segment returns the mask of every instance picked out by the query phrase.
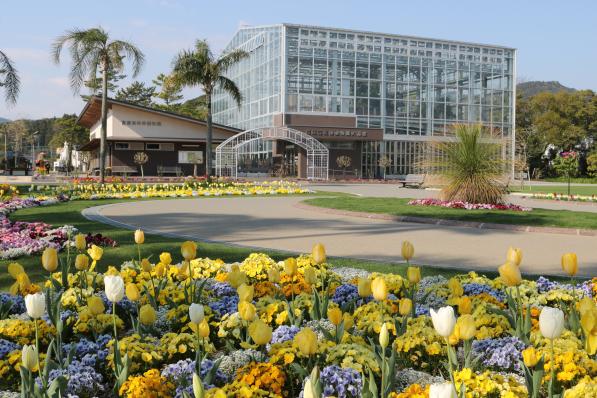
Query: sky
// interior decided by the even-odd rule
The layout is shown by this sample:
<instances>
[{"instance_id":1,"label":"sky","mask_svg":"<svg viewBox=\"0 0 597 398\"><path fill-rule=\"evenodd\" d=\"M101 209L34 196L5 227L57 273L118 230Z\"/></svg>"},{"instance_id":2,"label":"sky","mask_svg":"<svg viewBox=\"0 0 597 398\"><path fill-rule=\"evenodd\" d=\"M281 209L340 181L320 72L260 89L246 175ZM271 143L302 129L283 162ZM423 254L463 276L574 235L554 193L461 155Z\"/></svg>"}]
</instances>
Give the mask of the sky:
<instances>
[{"instance_id":1,"label":"sky","mask_svg":"<svg viewBox=\"0 0 597 398\"><path fill-rule=\"evenodd\" d=\"M67 51L60 65L54 64L49 55L53 40L69 29L102 26L113 38L134 42L146 55L146 64L137 79L149 83L161 72L169 73L173 57L181 50L190 48L196 39L207 39L217 52L224 47L241 25L258 26L285 22L482 43L502 45L519 49L517 67L519 80L556 80L569 87L597 90L597 0L500 0L496 1L442 0L410 1L352 0L274 0L229 1L155 0L62 0L44 1L20 0L6 1L0 14L0 49L14 61L21 77L22 86L17 105L10 107L0 100L0 117L12 119L60 116L65 113L79 113L84 105L78 94L74 94L69 85L68 74L70 63ZM199 95L199 90L185 90L187 99ZM124 86L132 80L121 81Z\"/></svg>"}]
</instances>

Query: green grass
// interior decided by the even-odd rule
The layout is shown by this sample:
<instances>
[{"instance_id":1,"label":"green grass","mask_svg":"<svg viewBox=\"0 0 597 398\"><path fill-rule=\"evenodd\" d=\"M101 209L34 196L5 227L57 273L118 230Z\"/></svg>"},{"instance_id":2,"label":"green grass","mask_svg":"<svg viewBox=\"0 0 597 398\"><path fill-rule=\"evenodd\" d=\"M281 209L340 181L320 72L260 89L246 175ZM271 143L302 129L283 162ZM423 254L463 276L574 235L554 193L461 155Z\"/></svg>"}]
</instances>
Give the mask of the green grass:
<instances>
[{"instance_id":1,"label":"green grass","mask_svg":"<svg viewBox=\"0 0 597 398\"><path fill-rule=\"evenodd\" d=\"M409 199L378 198L362 197L335 197L333 198L317 198L307 199L306 203L317 206L344 210L388 214L399 216L414 216L443 219L519 225L561 227L574 228L597 229L597 213L579 212L557 210L535 209L529 212L472 210L454 209L430 206L412 206L407 204Z\"/></svg>"},{"instance_id":2,"label":"green grass","mask_svg":"<svg viewBox=\"0 0 597 398\"><path fill-rule=\"evenodd\" d=\"M575 177L571 178L571 180L572 184L573 183L597 184L597 177ZM550 178L545 178L544 181L552 182L556 182L567 183L568 181L567 177L548 177Z\"/></svg>"},{"instance_id":3,"label":"green grass","mask_svg":"<svg viewBox=\"0 0 597 398\"><path fill-rule=\"evenodd\" d=\"M98 266L98 270L103 271L110 265L119 265L124 261L137 258L137 249L133 239L133 231L88 220L82 216L81 211L86 208L106 204L123 202L125 200L115 199L96 201L74 201L55 205L24 209L11 214L10 219L16 221L42 221L56 226L68 224L74 226L83 233L99 233L114 239L118 242L118 247L105 249L103 257ZM198 255L202 257L220 258L227 262L243 261L254 249L215 243L199 243ZM40 255L35 255L0 262L0 290L5 290L14 282L7 272L7 265L11 262L17 262L24 266L30 277L34 281L39 281L47 275L46 271L41 267ZM154 259L163 251L170 251L175 261L181 260L179 248L183 240L148 234L142 247L142 253L144 257L151 255ZM389 263L343 258L334 258L329 261L333 266L352 267L365 269L369 271L401 273L405 274L406 266L402 263ZM439 274L449 277L463 271L430 267L422 267L422 275L435 275ZM267 250L260 250L276 260L282 260L290 255L286 252ZM319 192L314 196L327 196L331 193ZM66 255L61 253L62 258Z\"/></svg>"},{"instance_id":4,"label":"green grass","mask_svg":"<svg viewBox=\"0 0 597 398\"><path fill-rule=\"evenodd\" d=\"M567 185L547 186L541 185L525 186L521 188L520 185L511 185L510 190L514 192L535 193L550 193L567 194L568 190ZM575 186L571 184L570 190L571 194L576 195L587 195L585 196L597 195L597 185Z\"/></svg>"}]
</instances>

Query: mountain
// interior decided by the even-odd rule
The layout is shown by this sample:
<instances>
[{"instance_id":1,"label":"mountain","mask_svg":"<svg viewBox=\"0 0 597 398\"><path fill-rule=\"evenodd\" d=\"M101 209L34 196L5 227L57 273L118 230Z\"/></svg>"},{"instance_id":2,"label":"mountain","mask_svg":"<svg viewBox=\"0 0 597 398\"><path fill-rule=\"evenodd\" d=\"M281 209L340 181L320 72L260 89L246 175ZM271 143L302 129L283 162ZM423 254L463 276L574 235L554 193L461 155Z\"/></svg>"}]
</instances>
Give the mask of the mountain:
<instances>
[{"instance_id":1,"label":"mountain","mask_svg":"<svg viewBox=\"0 0 597 398\"><path fill-rule=\"evenodd\" d=\"M563 91L566 92L573 92L577 90L567 87L556 81L530 81L517 84L517 91L522 94L523 98L527 98L541 92L546 92L555 93Z\"/></svg>"},{"instance_id":2,"label":"mountain","mask_svg":"<svg viewBox=\"0 0 597 398\"><path fill-rule=\"evenodd\" d=\"M0 117L0 124L6 123L11 121L10 120L5 118Z\"/></svg>"}]
</instances>

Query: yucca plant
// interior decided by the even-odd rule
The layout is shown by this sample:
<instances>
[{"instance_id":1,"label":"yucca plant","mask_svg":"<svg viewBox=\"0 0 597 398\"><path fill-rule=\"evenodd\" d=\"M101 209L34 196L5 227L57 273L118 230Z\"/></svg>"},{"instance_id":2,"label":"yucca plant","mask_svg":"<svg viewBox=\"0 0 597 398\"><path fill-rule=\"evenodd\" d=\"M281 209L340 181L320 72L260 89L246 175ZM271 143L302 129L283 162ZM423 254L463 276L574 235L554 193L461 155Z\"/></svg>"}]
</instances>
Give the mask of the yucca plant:
<instances>
[{"instance_id":1,"label":"yucca plant","mask_svg":"<svg viewBox=\"0 0 597 398\"><path fill-rule=\"evenodd\" d=\"M502 158L502 145L499 139L491 134L481 125L464 125L460 124L454 126L455 139L450 141L434 142L430 143L431 149L428 153L429 157L423 161L424 165L430 172L439 174L445 179L446 183L441 193L443 200L458 200L473 203L502 204L507 187L500 181L505 172L505 162Z\"/></svg>"}]
</instances>

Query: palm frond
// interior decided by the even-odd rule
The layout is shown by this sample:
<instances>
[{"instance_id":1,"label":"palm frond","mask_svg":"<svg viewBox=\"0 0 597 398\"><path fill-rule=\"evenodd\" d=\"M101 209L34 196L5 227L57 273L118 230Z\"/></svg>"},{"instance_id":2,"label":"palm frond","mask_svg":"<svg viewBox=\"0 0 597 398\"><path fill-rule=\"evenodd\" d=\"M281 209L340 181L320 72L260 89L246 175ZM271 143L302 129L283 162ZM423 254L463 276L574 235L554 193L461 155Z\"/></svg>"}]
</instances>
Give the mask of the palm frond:
<instances>
[{"instance_id":1,"label":"palm frond","mask_svg":"<svg viewBox=\"0 0 597 398\"><path fill-rule=\"evenodd\" d=\"M240 108L240 106L243 98L241 93L238 87L235 82L228 78L224 76L219 76L217 80L217 84L226 92L230 95Z\"/></svg>"},{"instance_id":2,"label":"palm frond","mask_svg":"<svg viewBox=\"0 0 597 398\"><path fill-rule=\"evenodd\" d=\"M133 77L136 77L140 72L145 60L145 57L142 51L137 47L131 43L125 41L117 40L110 43L108 47L109 49L113 49L113 51L119 58L121 63L123 57L128 59L132 67L133 71Z\"/></svg>"},{"instance_id":3,"label":"palm frond","mask_svg":"<svg viewBox=\"0 0 597 398\"><path fill-rule=\"evenodd\" d=\"M218 59L217 63L221 72L226 72L230 66L249 56L249 53L245 51L240 49L236 49L224 55L219 59Z\"/></svg>"},{"instance_id":4,"label":"palm frond","mask_svg":"<svg viewBox=\"0 0 597 398\"><path fill-rule=\"evenodd\" d=\"M5 101L10 105L15 104L20 90L20 80L17 71L12 62L7 55L0 51L0 78L4 77L3 80L0 80L0 87L3 87L5 92Z\"/></svg>"}]
</instances>

